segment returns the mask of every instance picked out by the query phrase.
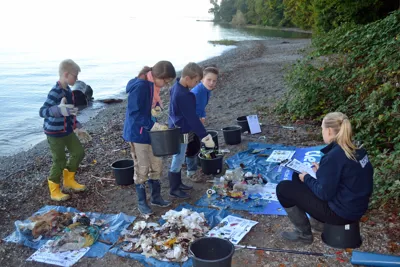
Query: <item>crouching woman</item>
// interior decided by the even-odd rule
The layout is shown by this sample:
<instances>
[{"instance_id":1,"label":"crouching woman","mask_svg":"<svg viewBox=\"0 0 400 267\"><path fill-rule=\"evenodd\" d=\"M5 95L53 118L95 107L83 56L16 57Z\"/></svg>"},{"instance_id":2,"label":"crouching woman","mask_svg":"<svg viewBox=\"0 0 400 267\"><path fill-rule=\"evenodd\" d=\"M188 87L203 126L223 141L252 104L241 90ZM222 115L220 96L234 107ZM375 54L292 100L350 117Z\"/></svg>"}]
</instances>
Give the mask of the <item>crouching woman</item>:
<instances>
[{"instance_id":1,"label":"crouching woman","mask_svg":"<svg viewBox=\"0 0 400 267\"><path fill-rule=\"evenodd\" d=\"M320 151L325 155L321 159L320 164L314 163L313 169L316 173L317 180L307 173L293 174L292 179L280 182L277 187L277 198L286 211L290 220L295 227L294 232L282 232L282 237L287 240L311 244L313 240L311 226L316 230L322 231L323 223L335 225L344 225L358 221L367 210L373 186L373 168L364 149L357 148L352 141L352 129L351 124L347 116L339 112L334 112L326 115L321 123L323 140L328 145ZM305 213L310 215L310 221Z\"/></svg>"}]
</instances>

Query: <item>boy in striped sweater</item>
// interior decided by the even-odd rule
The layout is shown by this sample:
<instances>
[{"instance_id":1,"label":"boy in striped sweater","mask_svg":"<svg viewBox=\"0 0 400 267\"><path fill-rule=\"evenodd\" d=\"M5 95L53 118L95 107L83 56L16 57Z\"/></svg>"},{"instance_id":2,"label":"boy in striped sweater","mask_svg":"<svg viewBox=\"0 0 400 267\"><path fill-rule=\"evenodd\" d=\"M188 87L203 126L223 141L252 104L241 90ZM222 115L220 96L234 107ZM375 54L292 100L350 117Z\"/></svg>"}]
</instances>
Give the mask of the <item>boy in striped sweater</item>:
<instances>
[{"instance_id":1,"label":"boy in striped sweater","mask_svg":"<svg viewBox=\"0 0 400 267\"><path fill-rule=\"evenodd\" d=\"M61 192L60 185L60 180L62 174L63 176L63 189L75 191L84 191L87 187L80 184L75 181L75 173L84 156L84 151L83 147L74 131L79 128L81 128L81 124L76 120L78 110L74 105L74 97L69 85L74 85L78 78L80 68L72 59L68 59L61 62L59 66L59 80L50 91L44 103L39 112L40 117L44 118L44 124L43 126L52 155L53 162L48 179L48 183L51 199L57 201L63 201L69 199L70 196ZM70 155L68 163L66 157L65 149L66 147Z\"/></svg>"}]
</instances>

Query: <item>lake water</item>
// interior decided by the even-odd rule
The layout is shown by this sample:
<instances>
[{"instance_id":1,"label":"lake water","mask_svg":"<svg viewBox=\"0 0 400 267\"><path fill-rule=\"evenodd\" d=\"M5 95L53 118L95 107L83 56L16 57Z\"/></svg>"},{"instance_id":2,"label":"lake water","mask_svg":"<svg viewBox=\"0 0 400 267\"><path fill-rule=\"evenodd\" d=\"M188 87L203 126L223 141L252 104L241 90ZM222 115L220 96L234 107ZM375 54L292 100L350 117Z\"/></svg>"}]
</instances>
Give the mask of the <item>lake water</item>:
<instances>
[{"instance_id":1,"label":"lake water","mask_svg":"<svg viewBox=\"0 0 400 267\"><path fill-rule=\"evenodd\" d=\"M43 119L37 114L49 91L58 79L58 64L62 59L71 58L80 65L82 71L78 78L93 87L95 100L113 97L125 97L124 92L126 84L145 65L153 65L160 60L170 60L178 71L189 61L197 62L216 56L233 47L210 45L209 40L231 39L235 40L264 39L277 37L296 38L310 37L306 34L262 29L238 29L225 25L217 25L211 22L198 21L194 18L170 18L155 22L130 16L114 16L112 20L81 20L70 23L58 22L55 26L51 20L33 20L22 26L8 28L9 35L0 42L0 113L2 117L0 125L0 156L10 155L28 148L45 139L42 129ZM102 104L94 104L91 108L83 111L80 120L84 122L95 111L102 108Z\"/></svg>"}]
</instances>

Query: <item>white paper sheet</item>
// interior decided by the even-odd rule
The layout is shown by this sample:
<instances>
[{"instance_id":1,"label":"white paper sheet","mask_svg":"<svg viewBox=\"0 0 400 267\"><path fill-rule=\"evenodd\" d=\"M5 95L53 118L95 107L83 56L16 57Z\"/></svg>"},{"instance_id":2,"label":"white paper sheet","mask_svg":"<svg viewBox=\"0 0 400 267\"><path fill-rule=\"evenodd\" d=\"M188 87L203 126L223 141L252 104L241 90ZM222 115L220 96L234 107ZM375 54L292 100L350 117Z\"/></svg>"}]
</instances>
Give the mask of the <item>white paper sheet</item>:
<instances>
[{"instance_id":1,"label":"white paper sheet","mask_svg":"<svg viewBox=\"0 0 400 267\"><path fill-rule=\"evenodd\" d=\"M268 157L266 161L269 162L277 162L279 163L285 160L290 159L291 159L295 152L294 150L273 150L272 154Z\"/></svg>"},{"instance_id":2,"label":"white paper sheet","mask_svg":"<svg viewBox=\"0 0 400 267\"><path fill-rule=\"evenodd\" d=\"M71 266L81 259L86 253L90 248L90 247L80 249L80 250L61 252L54 252L56 253L51 252L51 244L56 241L50 240L46 243L27 259L27 261L33 261L67 267Z\"/></svg>"},{"instance_id":3,"label":"white paper sheet","mask_svg":"<svg viewBox=\"0 0 400 267\"><path fill-rule=\"evenodd\" d=\"M262 192L260 192L261 198L261 199L274 201L278 201L277 195L276 194L276 190L277 184L273 183L268 183L264 185L263 188Z\"/></svg>"},{"instance_id":4,"label":"white paper sheet","mask_svg":"<svg viewBox=\"0 0 400 267\"><path fill-rule=\"evenodd\" d=\"M298 173L306 172L312 176L312 177L316 179L316 174L312 168L305 164L304 164L296 159L294 159L285 164L285 167L287 167L293 170Z\"/></svg>"},{"instance_id":5,"label":"white paper sheet","mask_svg":"<svg viewBox=\"0 0 400 267\"><path fill-rule=\"evenodd\" d=\"M246 116L249 126L250 130L250 133L253 134L260 133L261 131L259 120L257 115L248 115L250 116Z\"/></svg>"},{"instance_id":6,"label":"white paper sheet","mask_svg":"<svg viewBox=\"0 0 400 267\"><path fill-rule=\"evenodd\" d=\"M243 238L251 229L255 225L258 223L258 222L237 217L229 215L221 221L219 225L210 230L205 236L212 237L216 237L225 239L229 240L232 244L238 244Z\"/></svg>"}]
</instances>

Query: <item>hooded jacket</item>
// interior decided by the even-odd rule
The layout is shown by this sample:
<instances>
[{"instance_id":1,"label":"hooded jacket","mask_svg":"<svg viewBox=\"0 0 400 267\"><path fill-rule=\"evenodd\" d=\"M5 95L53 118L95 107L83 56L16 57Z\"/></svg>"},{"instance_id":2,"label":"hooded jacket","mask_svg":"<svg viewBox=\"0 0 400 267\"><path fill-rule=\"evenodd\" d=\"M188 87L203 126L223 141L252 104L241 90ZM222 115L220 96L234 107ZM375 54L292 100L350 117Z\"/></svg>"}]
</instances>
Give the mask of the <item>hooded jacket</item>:
<instances>
[{"instance_id":1,"label":"hooded jacket","mask_svg":"<svg viewBox=\"0 0 400 267\"><path fill-rule=\"evenodd\" d=\"M179 78L171 88L170 93L169 118L169 127L173 129L176 125L181 128L181 133L184 134L191 132L193 132L201 139L207 136L207 132L196 113L196 99L194 94L187 88L183 86L179 83Z\"/></svg>"},{"instance_id":2,"label":"hooded jacket","mask_svg":"<svg viewBox=\"0 0 400 267\"><path fill-rule=\"evenodd\" d=\"M150 137L148 131L150 131L154 124L154 122L151 118L151 111L152 103L153 99L154 89L153 83L143 79L135 78L128 82L126 89L126 93L128 93L128 99L125 118L123 133L123 137L126 141L135 143L146 144L150 144Z\"/></svg>"},{"instance_id":3,"label":"hooded jacket","mask_svg":"<svg viewBox=\"0 0 400 267\"><path fill-rule=\"evenodd\" d=\"M306 174L304 180L305 184L311 189L316 196L322 200L327 201L330 208L339 216L346 219L355 221L360 219L368 209L369 200L373 189L373 168L364 149L358 149L356 152L356 160L349 159L342 148L337 143L333 142L321 150L324 154L320 161L320 165L316 173L317 180Z\"/></svg>"}]
</instances>

